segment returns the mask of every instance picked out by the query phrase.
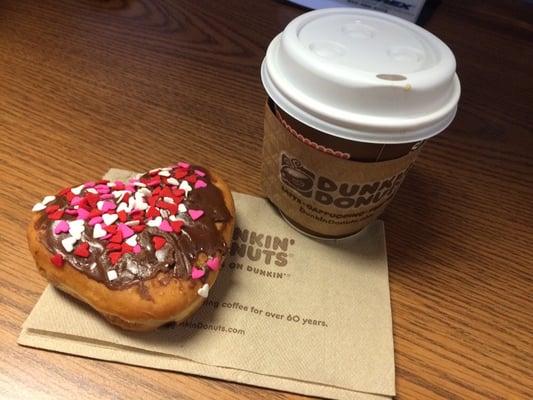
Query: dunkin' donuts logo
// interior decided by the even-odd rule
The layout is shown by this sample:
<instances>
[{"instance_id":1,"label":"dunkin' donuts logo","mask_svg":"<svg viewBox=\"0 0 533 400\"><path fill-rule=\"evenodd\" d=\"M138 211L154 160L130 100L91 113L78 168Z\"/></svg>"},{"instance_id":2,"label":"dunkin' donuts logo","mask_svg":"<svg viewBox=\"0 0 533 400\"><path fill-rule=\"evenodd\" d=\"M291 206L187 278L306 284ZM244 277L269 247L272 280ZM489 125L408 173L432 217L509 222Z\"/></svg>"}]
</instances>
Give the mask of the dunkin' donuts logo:
<instances>
[{"instance_id":1,"label":"dunkin' donuts logo","mask_svg":"<svg viewBox=\"0 0 533 400\"><path fill-rule=\"evenodd\" d=\"M234 228L233 241L230 250L230 255L237 255L242 258L251 261L258 261L270 266L272 264L281 267L288 265L289 250L295 243L295 239L266 234L247 229L242 229L238 226Z\"/></svg>"},{"instance_id":2,"label":"dunkin' donuts logo","mask_svg":"<svg viewBox=\"0 0 533 400\"><path fill-rule=\"evenodd\" d=\"M407 169L389 178L378 181L366 183L336 182L328 177L319 175L307 167L299 160L290 156L291 155L281 152L279 175L284 189L287 189L306 198L312 199L318 203L327 206L332 206L341 209L352 209L381 203L393 196L401 183L407 171Z\"/></svg>"}]
</instances>

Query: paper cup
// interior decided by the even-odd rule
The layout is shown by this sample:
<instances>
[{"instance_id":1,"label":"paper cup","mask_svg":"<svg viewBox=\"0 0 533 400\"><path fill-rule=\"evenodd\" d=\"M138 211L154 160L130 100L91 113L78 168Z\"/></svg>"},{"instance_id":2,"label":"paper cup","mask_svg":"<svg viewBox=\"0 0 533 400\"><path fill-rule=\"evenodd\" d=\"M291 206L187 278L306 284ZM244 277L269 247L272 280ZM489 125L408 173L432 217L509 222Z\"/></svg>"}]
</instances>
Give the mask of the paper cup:
<instances>
[{"instance_id":1,"label":"paper cup","mask_svg":"<svg viewBox=\"0 0 533 400\"><path fill-rule=\"evenodd\" d=\"M265 108L262 185L266 195L279 209L285 217L300 229L312 235L324 237L343 237L359 231L379 216L393 197L419 152L422 143L446 128L454 118L460 93L459 81L455 72L455 58L447 46L437 38L420 27L387 14L350 8L337 8L314 11L304 14L294 20L271 42L262 65L262 82L270 98Z\"/></svg>"}]
</instances>

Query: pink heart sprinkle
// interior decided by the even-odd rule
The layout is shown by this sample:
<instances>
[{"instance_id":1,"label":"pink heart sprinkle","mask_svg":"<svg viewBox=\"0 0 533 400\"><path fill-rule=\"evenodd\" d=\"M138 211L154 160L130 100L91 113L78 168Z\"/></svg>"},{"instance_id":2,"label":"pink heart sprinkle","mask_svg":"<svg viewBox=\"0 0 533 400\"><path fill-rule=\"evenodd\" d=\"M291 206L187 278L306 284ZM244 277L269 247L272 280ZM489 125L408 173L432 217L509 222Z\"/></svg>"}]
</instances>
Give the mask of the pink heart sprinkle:
<instances>
[{"instance_id":1,"label":"pink heart sprinkle","mask_svg":"<svg viewBox=\"0 0 533 400\"><path fill-rule=\"evenodd\" d=\"M107 185L101 184L97 185L96 184L95 189L101 194L105 194L110 192L110 188Z\"/></svg>"},{"instance_id":2,"label":"pink heart sprinkle","mask_svg":"<svg viewBox=\"0 0 533 400\"><path fill-rule=\"evenodd\" d=\"M206 181L205 183L204 181L199 179L195 182L194 187L195 189L199 189L202 188L207 187Z\"/></svg>"},{"instance_id":3,"label":"pink heart sprinkle","mask_svg":"<svg viewBox=\"0 0 533 400\"><path fill-rule=\"evenodd\" d=\"M100 210L104 213L108 212L107 211L116 209L116 207L117 207L115 203L111 201L104 201L104 202L102 206L102 210Z\"/></svg>"},{"instance_id":4,"label":"pink heart sprinkle","mask_svg":"<svg viewBox=\"0 0 533 400\"><path fill-rule=\"evenodd\" d=\"M117 180L114 182L115 186L122 186L126 184L121 180Z\"/></svg>"},{"instance_id":5,"label":"pink heart sprinkle","mask_svg":"<svg viewBox=\"0 0 533 400\"><path fill-rule=\"evenodd\" d=\"M204 270L193 267L192 270L191 275L192 279L198 279L204 276L205 275L205 271Z\"/></svg>"},{"instance_id":6,"label":"pink heart sprinkle","mask_svg":"<svg viewBox=\"0 0 533 400\"><path fill-rule=\"evenodd\" d=\"M206 174L202 171L198 170L194 170L195 174L201 177L204 177Z\"/></svg>"},{"instance_id":7,"label":"pink heart sprinkle","mask_svg":"<svg viewBox=\"0 0 533 400\"><path fill-rule=\"evenodd\" d=\"M141 246L138 244L134 246L133 249L134 254L137 254L141 252Z\"/></svg>"},{"instance_id":8,"label":"pink heart sprinkle","mask_svg":"<svg viewBox=\"0 0 533 400\"><path fill-rule=\"evenodd\" d=\"M64 220L60 220L58 224L55 226L54 231L55 234L65 233L68 232L70 227L69 226L68 222Z\"/></svg>"},{"instance_id":9,"label":"pink heart sprinkle","mask_svg":"<svg viewBox=\"0 0 533 400\"><path fill-rule=\"evenodd\" d=\"M215 271L219 269L220 267L220 261L219 257L215 257L207 260L206 264L210 269Z\"/></svg>"},{"instance_id":10,"label":"pink heart sprinkle","mask_svg":"<svg viewBox=\"0 0 533 400\"><path fill-rule=\"evenodd\" d=\"M90 212L85 209L80 207L77 211L78 213L77 219L80 220L85 220L89 218L90 214Z\"/></svg>"},{"instance_id":11,"label":"pink heart sprinkle","mask_svg":"<svg viewBox=\"0 0 533 400\"><path fill-rule=\"evenodd\" d=\"M150 181L145 184L148 186L152 186L159 185L160 181L161 180L156 177L153 177Z\"/></svg>"},{"instance_id":12,"label":"pink heart sprinkle","mask_svg":"<svg viewBox=\"0 0 533 400\"><path fill-rule=\"evenodd\" d=\"M159 229L166 232L172 232L173 230L171 226L167 220L163 220L159 226Z\"/></svg>"},{"instance_id":13,"label":"pink heart sprinkle","mask_svg":"<svg viewBox=\"0 0 533 400\"><path fill-rule=\"evenodd\" d=\"M100 223L104 220L103 219L101 216L96 216L92 218L91 218L88 223L90 226L94 226L95 224Z\"/></svg>"},{"instance_id":14,"label":"pink heart sprinkle","mask_svg":"<svg viewBox=\"0 0 533 400\"><path fill-rule=\"evenodd\" d=\"M204 211L202 210L188 209L188 212L190 216L193 220L194 221L200 218L204 213Z\"/></svg>"},{"instance_id":15,"label":"pink heart sprinkle","mask_svg":"<svg viewBox=\"0 0 533 400\"><path fill-rule=\"evenodd\" d=\"M131 192L135 192L136 190L134 185L126 185L124 190Z\"/></svg>"},{"instance_id":16,"label":"pink heart sprinkle","mask_svg":"<svg viewBox=\"0 0 533 400\"><path fill-rule=\"evenodd\" d=\"M71 215L76 215L78 214L78 210L76 209L66 209L65 212L66 214Z\"/></svg>"},{"instance_id":17,"label":"pink heart sprinkle","mask_svg":"<svg viewBox=\"0 0 533 400\"><path fill-rule=\"evenodd\" d=\"M82 199L80 196L75 196L71 199L70 204L71 205L79 205Z\"/></svg>"},{"instance_id":18,"label":"pink heart sprinkle","mask_svg":"<svg viewBox=\"0 0 533 400\"><path fill-rule=\"evenodd\" d=\"M110 199L114 197L112 193L105 193L107 194L102 194L100 195L100 199L105 200Z\"/></svg>"},{"instance_id":19,"label":"pink heart sprinkle","mask_svg":"<svg viewBox=\"0 0 533 400\"><path fill-rule=\"evenodd\" d=\"M84 185L84 188L91 188L95 186L95 182L93 181L88 181L90 182L86 182Z\"/></svg>"},{"instance_id":20,"label":"pink heart sprinkle","mask_svg":"<svg viewBox=\"0 0 533 400\"><path fill-rule=\"evenodd\" d=\"M182 168L187 169L191 168L190 167L190 164L183 162L178 162L177 165Z\"/></svg>"},{"instance_id":21,"label":"pink heart sprinkle","mask_svg":"<svg viewBox=\"0 0 533 400\"><path fill-rule=\"evenodd\" d=\"M126 239L130 237L135 233L128 225L122 223L118 225L118 228L122 235L124 239Z\"/></svg>"}]
</instances>

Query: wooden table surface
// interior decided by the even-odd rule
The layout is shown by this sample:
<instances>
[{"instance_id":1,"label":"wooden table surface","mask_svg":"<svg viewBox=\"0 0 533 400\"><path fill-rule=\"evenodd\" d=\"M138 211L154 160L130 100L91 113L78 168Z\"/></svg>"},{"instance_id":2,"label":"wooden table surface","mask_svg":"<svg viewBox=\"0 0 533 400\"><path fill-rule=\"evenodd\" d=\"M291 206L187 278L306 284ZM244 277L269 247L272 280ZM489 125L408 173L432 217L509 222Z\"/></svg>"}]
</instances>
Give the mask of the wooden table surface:
<instances>
[{"instance_id":1,"label":"wooden table surface","mask_svg":"<svg viewBox=\"0 0 533 400\"><path fill-rule=\"evenodd\" d=\"M264 94L258 70L268 42L302 11L277 1L165 1L159 0L61 1L2 0L0 6L0 397L4 398L72 398L74 393L84 399L123 398L294 399L300 396L226 382L75 357L16 346L16 339L23 323L47 283L35 270L23 235L33 202L61 187L101 176L110 167L143 170L185 158L217 169L234 190L260 195L260 159ZM533 7L522 1L443 1L425 26L447 43L455 53L463 91L458 116L448 131L428 143L384 218L386 222L394 332L398 399L533 399L532 301L533 227L533 77Z\"/></svg>"}]
</instances>

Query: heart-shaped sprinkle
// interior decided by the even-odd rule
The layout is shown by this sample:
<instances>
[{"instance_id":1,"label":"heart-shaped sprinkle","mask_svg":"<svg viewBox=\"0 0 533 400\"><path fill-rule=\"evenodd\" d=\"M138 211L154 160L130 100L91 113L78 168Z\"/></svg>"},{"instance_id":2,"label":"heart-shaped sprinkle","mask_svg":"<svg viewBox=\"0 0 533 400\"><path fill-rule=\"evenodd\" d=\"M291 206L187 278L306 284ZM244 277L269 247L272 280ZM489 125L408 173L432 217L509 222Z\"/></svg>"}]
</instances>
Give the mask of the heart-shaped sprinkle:
<instances>
[{"instance_id":1,"label":"heart-shaped sprinkle","mask_svg":"<svg viewBox=\"0 0 533 400\"><path fill-rule=\"evenodd\" d=\"M87 258L89 255L89 245L87 242L83 242L75 248L74 253L76 255L80 257Z\"/></svg>"},{"instance_id":2,"label":"heart-shaped sprinkle","mask_svg":"<svg viewBox=\"0 0 533 400\"><path fill-rule=\"evenodd\" d=\"M150 227L159 227L159 226L162 222L162 218L159 216L154 219L150 220L147 221L146 225Z\"/></svg>"},{"instance_id":3,"label":"heart-shaped sprinkle","mask_svg":"<svg viewBox=\"0 0 533 400\"><path fill-rule=\"evenodd\" d=\"M158 174L158 175L166 177L170 177L170 172L167 170L161 170Z\"/></svg>"},{"instance_id":4,"label":"heart-shaped sprinkle","mask_svg":"<svg viewBox=\"0 0 533 400\"><path fill-rule=\"evenodd\" d=\"M108 211L116 209L117 207L115 203L111 201L99 201L97 204L97 208L103 212L104 213L106 213Z\"/></svg>"},{"instance_id":5,"label":"heart-shaped sprinkle","mask_svg":"<svg viewBox=\"0 0 533 400\"><path fill-rule=\"evenodd\" d=\"M94 181L90 181L83 184L84 188L92 188L94 187L96 183Z\"/></svg>"},{"instance_id":6,"label":"heart-shaped sprinkle","mask_svg":"<svg viewBox=\"0 0 533 400\"><path fill-rule=\"evenodd\" d=\"M188 169L190 168L190 164L185 162L179 162L178 161L177 166L184 169Z\"/></svg>"},{"instance_id":7,"label":"heart-shaped sprinkle","mask_svg":"<svg viewBox=\"0 0 533 400\"><path fill-rule=\"evenodd\" d=\"M84 221L82 220L75 220L73 221L69 221L69 232L74 238L79 239L81 238L81 234L84 232L85 228Z\"/></svg>"},{"instance_id":8,"label":"heart-shaped sprinkle","mask_svg":"<svg viewBox=\"0 0 533 400\"><path fill-rule=\"evenodd\" d=\"M131 208L129 208L127 202L123 201L118 205L118 207L116 209L117 212L124 211L128 213L132 212L131 211Z\"/></svg>"},{"instance_id":9,"label":"heart-shaped sprinkle","mask_svg":"<svg viewBox=\"0 0 533 400\"><path fill-rule=\"evenodd\" d=\"M48 218L52 220L57 220L61 219L64 213L64 211L62 210L58 210L48 215Z\"/></svg>"},{"instance_id":10,"label":"heart-shaped sprinkle","mask_svg":"<svg viewBox=\"0 0 533 400\"><path fill-rule=\"evenodd\" d=\"M121 257L122 256L121 252L110 252L109 255L110 260L113 265L116 264ZM113 271L116 276L116 271L111 270L109 271L108 272L108 276L111 271ZM116 278L117 277L113 278L116 279Z\"/></svg>"},{"instance_id":11,"label":"heart-shaped sprinkle","mask_svg":"<svg viewBox=\"0 0 533 400\"><path fill-rule=\"evenodd\" d=\"M145 228L145 225L144 225L138 224L140 225L132 226L132 228L134 231L134 232L138 233L142 232Z\"/></svg>"},{"instance_id":12,"label":"heart-shaped sprinkle","mask_svg":"<svg viewBox=\"0 0 533 400\"><path fill-rule=\"evenodd\" d=\"M124 254L129 253L133 253L133 247L126 243L123 243L121 247L121 253Z\"/></svg>"},{"instance_id":13,"label":"heart-shaped sprinkle","mask_svg":"<svg viewBox=\"0 0 533 400\"><path fill-rule=\"evenodd\" d=\"M171 177L167 179L167 183L171 185L177 186L179 185L179 181L176 179L172 177Z\"/></svg>"},{"instance_id":14,"label":"heart-shaped sprinkle","mask_svg":"<svg viewBox=\"0 0 533 400\"><path fill-rule=\"evenodd\" d=\"M139 254L141 251L141 246L138 244L134 246L133 249L133 253L135 254Z\"/></svg>"},{"instance_id":15,"label":"heart-shaped sprinkle","mask_svg":"<svg viewBox=\"0 0 533 400\"><path fill-rule=\"evenodd\" d=\"M191 274L192 279L199 279L205 275L205 270L196 268L197 267L193 267L191 273Z\"/></svg>"},{"instance_id":16,"label":"heart-shaped sprinkle","mask_svg":"<svg viewBox=\"0 0 533 400\"><path fill-rule=\"evenodd\" d=\"M117 243L113 243L111 242L106 245L106 249L110 251L120 251L122 248L121 244Z\"/></svg>"},{"instance_id":17,"label":"heart-shaped sprinkle","mask_svg":"<svg viewBox=\"0 0 533 400\"><path fill-rule=\"evenodd\" d=\"M204 211L202 210L190 209L189 208L188 213L192 219L194 221L200 218L204 213Z\"/></svg>"},{"instance_id":18,"label":"heart-shaped sprinkle","mask_svg":"<svg viewBox=\"0 0 533 400\"><path fill-rule=\"evenodd\" d=\"M65 212L68 215L76 215L77 217L78 211L77 209L66 209Z\"/></svg>"},{"instance_id":19,"label":"heart-shaped sprinkle","mask_svg":"<svg viewBox=\"0 0 533 400\"><path fill-rule=\"evenodd\" d=\"M69 231L69 224L68 222L64 220L61 220L55 225L54 230L54 234L59 235L57 234L65 233Z\"/></svg>"},{"instance_id":20,"label":"heart-shaped sprinkle","mask_svg":"<svg viewBox=\"0 0 533 400\"><path fill-rule=\"evenodd\" d=\"M117 225L113 225L107 226L109 225L103 225L102 227L109 233L113 234L117 232L118 228L118 226Z\"/></svg>"},{"instance_id":21,"label":"heart-shaped sprinkle","mask_svg":"<svg viewBox=\"0 0 533 400\"><path fill-rule=\"evenodd\" d=\"M106 194L102 194L100 195L100 199L105 200L112 199L114 197L112 193L108 193Z\"/></svg>"},{"instance_id":22,"label":"heart-shaped sprinkle","mask_svg":"<svg viewBox=\"0 0 533 400\"><path fill-rule=\"evenodd\" d=\"M205 172L204 172L200 170L196 169L195 168L194 173L197 175L201 177L204 177L206 175Z\"/></svg>"},{"instance_id":23,"label":"heart-shaped sprinkle","mask_svg":"<svg viewBox=\"0 0 533 400\"><path fill-rule=\"evenodd\" d=\"M52 256L50 260L51 260L52 264L59 268L63 267L64 263L64 259L62 255L58 253L56 253L56 254Z\"/></svg>"},{"instance_id":24,"label":"heart-shaped sprinkle","mask_svg":"<svg viewBox=\"0 0 533 400\"><path fill-rule=\"evenodd\" d=\"M117 213L119 221L124 222L126 222L128 217L127 213L124 211L122 210L118 212Z\"/></svg>"},{"instance_id":25,"label":"heart-shaped sprinkle","mask_svg":"<svg viewBox=\"0 0 533 400\"><path fill-rule=\"evenodd\" d=\"M107 273L108 280L111 281L116 280L118 277L118 275L116 271L114 270L108 270ZM118 259L114 261L112 261L114 265L114 262L115 264L117 260L118 261ZM120 258L120 255L121 254L117 253Z\"/></svg>"},{"instance_id":26,"label":"heart-shaped sprinkle","mask_svg":"<svg viewBox=\"0 0 533 400\"><path fill-rule=\"evenodd\" d=\"M219 257L214 257L207 260L206 264L211 270L216 271L220 269L220 261Z\"/></svg>"},{"instance_id":27,"label":"heart-shaped sprinkle","mask_svg":"<svg viewBox=\"0 0 533 400\"><path fill-rule=\"evenodd\" d=\"M118 219L118 215L116 214L103 214L102 217L105 224L109 226L110 225L111 225Z\"/></svg>"},{"instance_id":28,"label":"heart-shaped sprinkle","mask_svg":"<svg viewBox=\"0 0 533 400\"><path fill-rule=\"evenodd\" d=\"M139 220L129 220L131 221L126 221L125 224L131 227L137 225L141 224Z\"/></svg>"},{"instance_id":29,"label":"heart-shaped sprinkle","mask_svg":"<svg viewBox=\"0 0 533 400\"><path fill-rule=\"evenodd\" d=\"M143 211L149 208L149 205L141 198L137 198L139 199L135 199L134 205L134 209Z\"/></svg>"},{"instance_id":30,"label":"heart-shaped sprinkle","mask_svg":"<svg viewBox=\"0 0 533 400\"><path fill-rule=\"evenodd\" d=\"M176 220L178 221L171 221L170 224L172 228L172 230L176 233L180 233L182 229L183 223L184 225L184 221L180 220Z\"/></svg>"},{"instance_id":31,"label":"heart-shaped sprinkle","mask_svg":"<svg viewBox=\"0 0 533 400\"><path fill-rule=\"evenodd\" d=\"M32 211L35 212L41 211L45 209L46 209L46 205L43 204L39 202L33 206Z\"/></svg>"},{"instance_id":32,"label":"heart-shaped sprinkle","mask_svg":"<svg viewBox=\"0 0 533 400\"><path fill-rule=\"evenodd\" d=\"M122 234L120 231L117 231L117 232L113 234L109 240L114 243L122 243L123 239Z\"/></svg>"},{"instance_id":33,"label":"heart-shaped sprinkle","mask_svg":"<svg viewBox=\"0 0 533 400\"><path fill-rule=\"evenodd\" d=\"M186 177L185 176L185 180L190 183L193 184L198 180L196 179L198 179L196 175L190 175Z\"/></svg>"},{"instance_id":34,"label":"heart-shaped sprinkle","mask_svg":"<svg viewBox=\"0 0 533 400\"><path fill-rule=\"evenodd\" d=\"M101 224L99 223L98 223L94 225L93 234L93 238L98 239L98 238L102 238L107 235L107 231L103 229Z\"/></svg>"},{"instance_id":35,"label":"heart-shaped sprinkle","mask_svg":"<svg viewBox=\"0 0 533 400\"><path fill-rule=\"evenodd\" d=\"M197 291L198 295L199 295L204 298L207 298L209 293L209 285L206 283Z\"/></svg>"},{"instance_id":36,"label":"heart-shaped sprinkle","mask_svg":"<svg viewBox=\"0 0 533 400\"><path fill-rule=\"evenodd\" d=\"M184 190L186 194L190 191L192 190L192 188L189 183L189 182L186 181L182 181L179 187L179 189Z\"/></svg>"},{"instance_id":37,"label":"heart-shaped sprinkle","mask_svg":"<svg viewBox=\"0 0 533 400\"><path fill-rule=\"evenodd\" d=\"M106 194L110 192L110 189L108 185L99 184L94 187L100 195L101 194Z\"/></svg>"},{"instance_id":38,"label":"heart-shaped sprinkle","mask_svg":"<svg viewBox=\"0 0 533 400\"><path fill-rule=\"evenodd\" d=\"M89 219L90 215L90 212L83 208L79 208L78 211L77 219L82 220L84 220Z\"/></svg>"},{"instance_id":39,"label":"heart-shaped sprinkle","mask_svg":"<svg viewBox=\"0 0 533 400\"><path fill-rule=\"evenodd\" d=\"M201 180L197 180L194 185L194 188L197 189L203 188L208 186L207 185L205 181Z\"/></svg>"},{"instance_id":40,"label":"heart-shaped sprinkle","mask_svg":"<svg viewBox=\"0 0 533 400\"><path fill-rule=\"evenodd\" d=\"M84 187L84 185L82 185L75 187L71 188L71 192L75 195L79 195Z\"/></svg>"},{"instance_id":41,"label":"heart-shaped sprinkle","mask_svg":"<svg viewBox=\"0 0 533 400\"><path fill-rule=\"evenodd\" d=\"M166 239L160 236L154 236L153 235L152 240L155 250L158 250L162 248L166 243Z\"/></svg>"},{"instance_id":42,"label":"heart-shaped sprinkle","mask_svg":"<svg viewBox=\"0 0 533 400\"><path fill-rule=\"evenodd\" d=\"M75 205L79 205L82 200L82 197L78 196L74 196L70 201L70 205L75 206Z\"/></svg>"},{"instance_id":43,"label":"heart-shaped sprinkle","mask_svg":"<svg viewBox=\"0 0 533 400\"><path fill-rule=\"evenodd\" d=\"M88 193L94 194L98 194L97 190L91 187L92 188L87 188L86 191Z\"/></svg>"},{"instance_id":44,"label":"heart-shaped sprinkle","mask_svg":"<svg viewBox=\"0 0 533 400\"><path fill-rule=\"evenodd\" d=\"M178 206L178 212L183 213L187 212L187 207L182 203L181 202Z\"/></svg>"},{"instance_id":45,"label":"heart-shaped sprinkle","mask_svg":"<svg viewBox=\"0 0 533 400\"><path fill-rule=\"evenodd\" d=\"M54 200L55 200L56 197L52 195L47 195L49 196L45 196L42 200L41 203L45 205L49 203Z\"/></svg>"},{"instance_id":46,"label":"heart-shaped sprinkle","mask_svg":"<svg viewBox=\"0 0 533 400\"><path fill-rule=\"evenodd\" d=\"M167 220L163 220L159 226L159 229L166 232L172 232L173 230L171 226Z\"/></svg>"},{"instance_id":47,"label":"heart-shaped sprinkle","mask_svg":"<svg viewBox=\"0 0 533 400\"><path fill-rule=\"evenodd\" d=\"M76 237L69 236L61 241L63 248L68 252L72 252L74 245L77 241L78 239L74 238Z\"/></svg>"},{"instance_id":48,"label":"heart-shaped sprinkle","mask_svg":"<svg viewBox=\"0 0 533 400\"><path fill-rule=\"evenodd\" d=\"M103 219L101 216L95 216L90 219L88 223L90 226L94 226L95 224L100 223L104 220Z\"/></svg>"},{"instance_id":49,"label":"heart-shaped sprinkle","mask_svg":"<svg viewBox=\"0 0 533 400\"><path fill-rule=\"evenodd\" d=\"M126 239L134 235L134 231L127 225L122 223L118 225L118 228L122 235L124 239Z\"/></svg>"},{"instance_id":50,"label":"heart-shaped sprinkle","mask_svg":"<svg viewBox=\"0 0 533 400\"><path fill-rule=\"evenodd\" d=\"M47 206L45 210L46 213L49 214L50 214L58 210L59 209L59 205L50 205L52 206Z\"/></svg>"}]
</instances>

